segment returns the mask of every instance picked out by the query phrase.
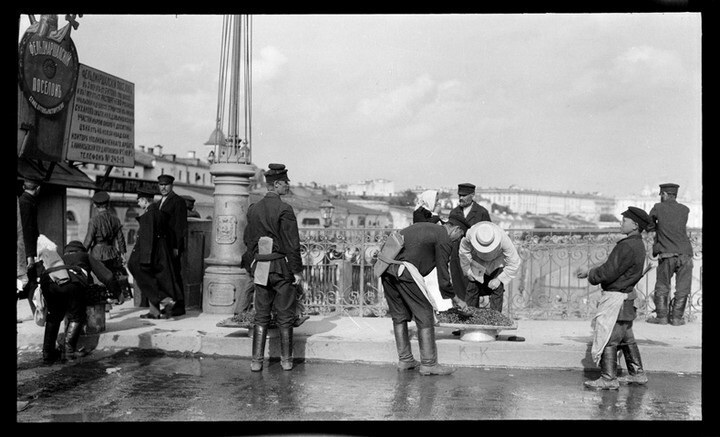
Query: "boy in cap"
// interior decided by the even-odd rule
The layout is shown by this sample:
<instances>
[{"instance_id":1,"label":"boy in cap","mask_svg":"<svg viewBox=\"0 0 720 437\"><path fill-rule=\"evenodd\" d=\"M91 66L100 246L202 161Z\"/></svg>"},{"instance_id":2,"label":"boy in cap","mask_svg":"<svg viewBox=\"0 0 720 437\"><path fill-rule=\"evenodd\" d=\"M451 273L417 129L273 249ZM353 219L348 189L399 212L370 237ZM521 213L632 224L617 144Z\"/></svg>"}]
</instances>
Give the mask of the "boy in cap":
<instances>
[{"instance_id":1,"label":"boy in cap","mask_svg":"<svg viewBox=\"0 0 720 437\"><path fill-rule=\"evenodd\" d=\"M590 269L584 267L577 269L577 278L587 278L590 284L601 285L602 291L598 306L598 310L592 321L594 334L591 352L594 362L600 366L602 376L594 381L585 381L584 385L589 388L617 390L620 383L627 384L634 383L644 385L648 380L643 369L639 350L635 340L632 328L636 313L634 300L637 296L634 288L643 276L646 253L641 234L651 222L648 214L642 209L631 206L622 214L621 233L628 235L618 242L609 255L605 263ZM617 354L618 348L623 351L629 375L617 378Z\"/></svg>"},{"instance_id":2,"label":"boy in cap","mask_svg":"<svg viewBox=\"0 0 720 437\"><path fill-rule=\"evenodd\" d=\"M267 332L272 310L276 310L276 323L280 332L280 344L281 366L283 370L290 371L293 367L293 332L297 301L297 287L303 278L303 269L299 234L296 216L291 206L281 200L281 196L289 193L290 186L285 165L272 163L265 173L266 186L268 191L263 199L249 206L247 212L247 225L243 236L247 251L246 259L250 264L250 273L255 285L255 313L252 346L251 371L261 371L263 367L264 352Z\"/></svg>"},{"instance_id":3,"label":"boy in cap","mask_svg":"<svg viewBox=\"0 0 720 437\"><path fill-rule=\"evenodd\" d=\"M83 243L85 247L93 257L100 261L119 279L127 276L124 258L126 251L126 245L122 223L118 217L109 211L110 195L105 191L96 191L92 198L97 213L90 219L85 239ZM115 297L121 305L126 297L130 297L129 286L125 285Z\"/></svg>"},{"instance_id":4,"label":"boy in cap","mask_svg":"<svg viewBox=\"0 0 720 437\"><path fill-rule=\"evenodd\" d=\"M187 217L190 218L201 218L199 212L194 209L195 201L195 200L192 196L188 195L183 195L182 197L185 201L187 212Z\"/></svg>"},{"instance_id":5,"label":"boy in cap","mask_svg":"<svg viewBox=\"0 0 720 437\"><path fill-rule=\"evenodd\" d=\"M158 206L160 211L168 214L171 231L171 252L176 281L181 290L179 295L175 296L176 303L173 309L173 316L185 315L184 289L181 271L181 258L185 249L185 242L187 230L187 207L184 199L174 192L173 188L175 178L167 174L163 174L158 177L158 185L161 196Z\"/></svg>"},{"instance_id":6,"label":"boy in cap","mask_svg":"<svg viewBox=\"0 0 720 437\"><path fill-rule=\"evenodd\" d=\"M677 202L678 184L670 183L660 184L660 194L661 202L654 205L649 214L650 222L647 232L656 232L653 247L653 256L657 256L658 261L654 300L656 316L647 319L647 323L662 324L669 323L674 326L684 325L683 315L691 289L693 265L693 249L687 233L688 207ZM671 278L675 274L675 294L668 307Z\"/></svg>"},{"instance_id":7,"label":"boy in cap","mask_svg":"<svg viewBox=\"0 0 720 437\"><path fill-rule=\"evenodd\" d=\"M450 211L449 216L464 219L470 227L481 221L491 222L490 214L485 208L474 201L474 197L476 188L474 184L468 183L462 183L458 185L458 205ZM463 272L459 261L458 254L460 241L458 240L454 244L450 260L450 270L453 281L453 287L457 295L462 299L467 301L466 290L468 286L468 281Z\"/></svg>"},{"instance_id":8,"label":"boy in cap","mask_svg":"<svg viewBox=\"0 0 720 437\"><path fill-rule=\"evenodd\" d=\"M150 309L148 313L141 315L140 318L158 319L163 318L168 319L175 315L173 309L181 292L174 269L175 269L172 257L172 232L168 222L168 215L158 209L157 203L153 203L155 192L140 188L138 192L138 204L143 211L137 218L139 225L136 241L128 261L128 267L143 294L147 298Z\"/></svg>"},{"instance_id":9,"label":"boy in cap","mask_svg":"<svg viewBox=\"0 0 720 437\"><path fill-rule=\"evenodd\" d=\"M466 293L466 301L469 306L479 307L479 297L489 295L490 309L502 312L505 286L516 276L521 263L521 259L515 247L507 233L497 224L487 221L481 221L470 227L459 245L459 260L463 275L467 278L468 282Z\"/></svg>"}]
</instances>

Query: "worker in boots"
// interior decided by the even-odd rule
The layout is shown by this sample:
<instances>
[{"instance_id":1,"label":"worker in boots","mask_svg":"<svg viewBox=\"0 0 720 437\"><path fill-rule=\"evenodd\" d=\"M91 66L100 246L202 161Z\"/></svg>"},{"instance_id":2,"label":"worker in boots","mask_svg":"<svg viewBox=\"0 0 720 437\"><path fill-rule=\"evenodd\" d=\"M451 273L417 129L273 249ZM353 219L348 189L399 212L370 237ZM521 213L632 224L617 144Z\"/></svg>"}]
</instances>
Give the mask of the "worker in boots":
<instances>
[{"instance_id":1,"label":"worker in boots","mask_svg":"<svg viewBox=\"0 0 720 437\"><path fill-rule=\"evenodd\" d=\"M585 387L594 389L617 390L620 384L636 383L643 385L647 383L647 377L643 368L639 350L635 340L632 328L636 313L634 300L637 296L635 286L643 277L646 252L641 233L650 224L650 218L644 210L631 206L622 214L621 232L627 236L618 242L602 265L589 269L585 267L578 269L577 278L587 278L590 284L601 285L602 289L597 312L592 321L593 339L591 354L594 362L600 366L601 376L597 380L584 382ZM617 363L618 349L622 350L625 358L629 375L621 378L617 378Z\"/></svg>"}]
</instances>

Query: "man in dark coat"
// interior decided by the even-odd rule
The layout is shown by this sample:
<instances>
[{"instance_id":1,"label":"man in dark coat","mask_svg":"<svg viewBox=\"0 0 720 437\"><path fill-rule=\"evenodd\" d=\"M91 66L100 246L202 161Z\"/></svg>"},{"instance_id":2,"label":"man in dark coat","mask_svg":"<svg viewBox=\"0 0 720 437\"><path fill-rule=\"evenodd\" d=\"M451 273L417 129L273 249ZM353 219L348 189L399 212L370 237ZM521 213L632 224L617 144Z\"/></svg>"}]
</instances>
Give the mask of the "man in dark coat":
<instances>
[{"instance_id":1,"label":"man in dark coat","mask_svg":"<svg viewBox=\"0 0 720 437\"><path fill-rule=\"evenodd\" d=\"M436 268L441 297L453 300L454 305L467 310L465 302L456 295L452 287L448 265L453 242L460 239L467 228L454 217L450 217L447 223L441 226L433 223L423 222L413 224L400 231L403 238L403 247L393 260L385 258L384 248L377 258L390 264L380 275L392 322L399 359L398 370L409 370L419 366L419 372L423 375L445 375L455 372L453 368L443 366L438 363L434 328L436 303L431 302L432 296L425 292L424 276ZM421 360L419 364L413 357L409 339L407 323L412 320L416 323Z\"/></svg>"},{"instance_id":2,"label":"man in dark coat","mask_svg":"<svg viewBox=\"0 0 720 437\"><path fill-rule=\"evenodd\" d=\"M467 221L468 228L481 221L491 221L489 213L485 208L474 201L475 189L475 185L468 183L463 183L458 185L458 191L459 201L457 206L450 211L449 217L457 217ZM465 301L466 300L466 290L468 286L468 280L465 276L460 263L458 254L459 250L460 240L453 242L453 247L450 260L450 273L455 294Z\"/></svg>"},{"instance_id":3,"label":"man in dark coat","mask_svg":"<svg viewBox=\"0 0 720 437\"><path fill-rule=\"evenodd\" d=\"M651 222L648 228L649 233L655 231L655 240L653 246L653 256L657 256L658 261L654 300L656 316L647 319L647 323L664 324L669 323L674 326L684 325L683 315L691 290L693 263L693 249L687 233L687 222L690 208L677 202L678 184L669 183L660 185L660 192L661 202L654 205L649 214ZM671 278L675 274L675 290L674 297L668 305L671 283Z\"/></svg>"},{"instance_id":4,"label":"man in dark coat","mask_svg":"<svg viewBox=\"0 0 720 437\"><path fill-rule=\"evenodd\" d=\"M250 269L255 285L255 314L253 336L251 371L262 371L267 329L273 309L276 314L276 323L280 332L280 343L281 365L284 370L293 370L293 325L296 318L297 288L302 279L303 268L297 219L291 206L283 202L279 196L289 193L289 179L284 164L269 164L269 170L265 173L267 192L264 198L249 207L247 213L247 225L244 232L244 242L247 248L247 257L251 264Z\"/></svg>"},{"instance_id":5,"label":"man in dark coat","mask_svg":"<svg viewBox=\"0 0 720 437\"><path fill-rule=\"evenodd\" d=\"M182 275L181 258L185 250L185 243L187 231L187 209L185 200L173 191L174 177L170 175L163 174L158 177L158 184L160 193L162 197L158 203L159 210L168 214L171 231L172 257L174 270L176 277L176 281L179 287L180 293L174 297L176 303L173 309L173 316L177 316L185 314L184 286Z\"/></svg>"},{"instance_id":6,"label":"man in dark coat","mask_svg":"<svg viewBox=\"0 0 720 437\"><path fill-rule=\"evenodd\" d=\"M41 184L39 180L27 178L23 184L23 192L19 197L19 204L22 226L25 250L27 261L27 277L28 281L24 286L21 293L16 296L20 299L27 298L31 309L34 314L35 306L32 300L32 291L36 288L38 275L36 263L37 251L37 240L40 234L38 224L38 203L37 198L41 188Z\"/></svg>"},{"instance_id":7,"label":"man in dark coat","mask_svg":"<svg viewBox=\"0 0 720 437\"><path fill-rule=\"evenodd\" d=\"M602 291L597 312L592 321L594 335L591 354L595 363L600 365L601 377L596 380L583 382L586 387L596 389L617 390L620 384L646 384L648 380L643 369L639 350L635 340L632 328L636 313L634 301L637 296L634 288L643 276L646 252L641 233L650 223L650 218L644 210L631 206L622 215L621 232L628 236L618 242L602 265L590 269L580 268L577 272L577 278L587 278L590 284L601 285ZM617 379L617 355L618 349L623 351L629 375Z\"/></svg>"},{"instance_id":8,"label":"man in dark coat","mask_svg":"<svg viewBox=\"0 0 720 437\"><path fill-rule=\"evenodd\" d=\"M144 211L137 219L139 223L139 228L135 244L128 261L128 267L143 294L148 300L150 311L139 317L154 319L174 317L173 307L177 304L176 297L180 292L179 284L177 283L172 256L172 232L167 214L158 209L157 203L153 203L154 192L141 189L138 192L138 204Z\"/></svg>"}]
</instances>

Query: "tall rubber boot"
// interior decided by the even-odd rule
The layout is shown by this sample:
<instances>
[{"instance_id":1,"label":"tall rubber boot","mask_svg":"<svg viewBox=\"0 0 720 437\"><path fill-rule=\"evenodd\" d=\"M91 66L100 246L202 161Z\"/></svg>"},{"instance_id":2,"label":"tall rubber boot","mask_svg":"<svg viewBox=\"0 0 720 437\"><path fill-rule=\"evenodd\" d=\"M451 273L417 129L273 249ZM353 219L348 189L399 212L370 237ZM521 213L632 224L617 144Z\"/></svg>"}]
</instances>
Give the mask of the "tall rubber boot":
<instances>
[{"instance_id":1,"label":"tall rubber boot","mask_svg":"<svg viewBox=\"0 0 720 437\"><path fill-rule=\"evenodd\" d=\"M420 364L413 356L410 343L407 322L403 322L398 324L393 324L394 335L399 358L398 367L398 371L411 370L417 368Z\"/></svg>"},{"instance_id":2,"label":"tall rubber boot","mask_svg":"<svg viewBox=\"0 0 720 437\"><path fill-rule=\"evenodd\" d=\"M645 385L648 381L647 375L645 373L642 364L639 349L636 343L619 346L625 358L626 366L629 374L618 378L618 382L621 384L636 384Z\"/></svg>"},{"instance_id":3,"label":"tall rubber boot","mask_svg":"<svg viewBox=\"0 0 720 437\"><path fill-rule=\"evenodd\" d=\"M688 298L689 297L685 296L684 297L672 299L670 307L668 319L670 324L674 326L680 326L685 324L683 317Z\"/></svg>"},{"instance_id":4,"label":"tall rubber boot","mask_svg":"<svg viewBox=\"0 0 720 437\"><path fill-rule=\"evenodd\" d=\"M46 364L51 364L61 359L61 353L56 346L57 337L60 329L61 321L56 321L46 320L44 334L42 352L43 362Z\"/></svg>"},{"instance_id":5,"label":"tall rubber boot","mask_svg":"<svg viewBox=\"0 0 720 437\"><path fill-rule=\"evenodd\" d=\"M585 387L594 389L611 390L619 390L619 383L617 377L617 346L606 346L603 351L600 362L601 373L601 377L593 381L585 381L584 383Z\"/></svg>"},{"instance_id":6,"label":"tall rubber boot","mask_svg":"<svg viewBox=\"0 0 720 437\"><path fill-rule=\"evenodd\" d=\"M668 296L660 296L654 295L654 300L656 316L648 318L646 321L648 323L659 324L664 325L668 323Z\"/></svg>"},{"instance_id":7,"label":"tall rubber boot","mask_svg":"<svg viewBox=\"0 0 720 437\"><path fill-rule=\"evenodd\" d=\"M266 341L267 327L255 325L253 330L252 351L251 371L256 372L261 371L263 367L264 353Z\"/></svg>"},{"instance_id":8,"label":"tall rubber boot","mask_svg":"<svg viewBox=\"0 0 720 437\"><path fill-rule=\"evenodd\" d=\"M281 366L283 370L288 371L293 370L293 329L295 329L292 326L288 327L279 327L280 339L280 344Z\"/></svg>"},{"instance_id":9,"label":"tall rubber boot","mask_svg":"<svg viewBox=\"0 0 720 437\"><path fill-rule=\"evenodd\" d=\"M421 364L418 372L422 375L448 375L454 372L454 368L446 367L437 363L437 350L434 327L427 328L418 328L418 337L421 359Z\"/></svg>"},{"instance_id":10,"label":"tall rubber boot","mask_svg":"<svg viewBox=\"0 0 720 437\"><path fill-rule=\"evenodd\" d=\"M82 328L82 324L78 322L68 322L64 340L64 349L63 351L64 359L73 360L81 356L85 355L80 353L77 349L77 345Z\"/></svg>"}]
</instances>

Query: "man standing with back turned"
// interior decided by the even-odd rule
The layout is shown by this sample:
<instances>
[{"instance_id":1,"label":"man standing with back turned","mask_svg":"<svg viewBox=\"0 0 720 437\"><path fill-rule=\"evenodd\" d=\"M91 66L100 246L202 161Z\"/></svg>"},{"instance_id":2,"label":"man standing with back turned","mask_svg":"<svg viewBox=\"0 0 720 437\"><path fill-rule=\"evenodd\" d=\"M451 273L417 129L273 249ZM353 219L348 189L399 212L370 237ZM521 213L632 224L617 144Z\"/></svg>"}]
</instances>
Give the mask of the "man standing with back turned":
<instances>
[{"instance_id":1,"label":"man standing with back turned","mask_svg":"<svg viewBox=\"0 0 720 437\"><path fill-rule=\"evenodd\" d=\"M268 191L263 199L249 206L247 213L247 224L244 234L244 242L247 248L247 257L255 286L255 313L252 346L251 371L262 371L267 330L273 309L276 314L276 322L280 332L280 345L281 365L283 370L290 371L293 367L293 330L297 301L297 285L301 283L303 270L299 234L296 217L291 206L283 202L280 197L289 193L289 178L284 164L269 164L269 170L265 172L266 186Z\"/></svg>"},{"instance_id":2,"label":"man standing with back turned","mask_svg":"<svg viewBox=\"0 0 720 437\"><path fill-rule=\"evenodd\" d=\"M661 202L654 205L649 214L651 222L648 228L648 232L655 231L655 241L653 245L653 255L658 257L657 275L654 293L654 300L656 316L647 319L647 323L662 324L670 324L674 326L684 325L683 315L691 289L693 265L693 249L687 233L686 227L690 208L677 202L678 184L667 183L660 185L660 194ZM676 284L674 297L670 302L669 309L668 304L671 280L675 274Z\"/></svg>"}]
</instances>

